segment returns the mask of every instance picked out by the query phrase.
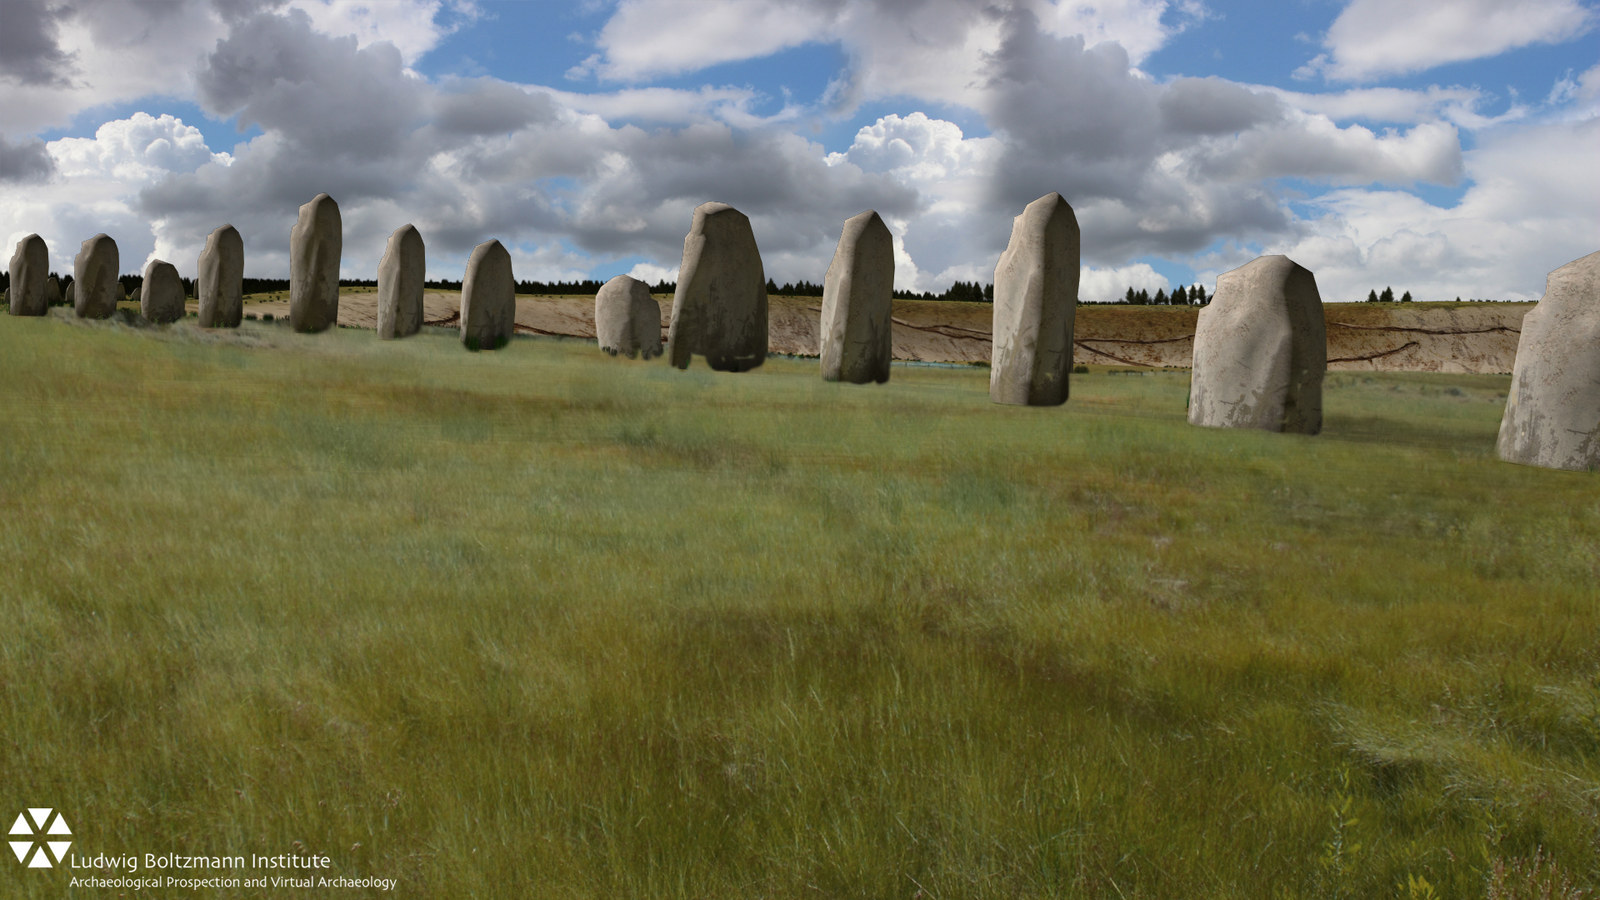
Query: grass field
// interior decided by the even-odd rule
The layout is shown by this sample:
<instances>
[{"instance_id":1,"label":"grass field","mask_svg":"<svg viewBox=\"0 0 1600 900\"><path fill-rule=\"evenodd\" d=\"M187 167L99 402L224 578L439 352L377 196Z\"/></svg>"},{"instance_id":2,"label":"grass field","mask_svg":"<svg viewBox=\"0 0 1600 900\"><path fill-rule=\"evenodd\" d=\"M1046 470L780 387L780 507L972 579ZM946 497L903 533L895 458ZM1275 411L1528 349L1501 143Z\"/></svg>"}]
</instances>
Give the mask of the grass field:
<instances>
[{"instance_id":1,"label":"grass field","mask_svg":"<svg viewBox=\"0 0 1600 900\"><path fill-rule=\"evenodd\" d=\"M395 878L404 897L1536 897L1600 885L1600 479L1498 463L1492 451L1508 377L1330 375L1325 433L1314 438L1192 428L1185 423L1186 372L1076 375L1064 408L992 406L985 369L896 366L887 386L824 384L813 360L776 359L742 376L610 359L586 341L519 338L501 352L470 354L442 330L391 343L351 329L309 336L254 321L233 334L74 321L0 317L0 815L50 804L73 823L74 853L327 854L338 874ZM0 896L60 897L71 872L0 865ZM245 889L173 896L380 896Z\"/></svg>"}]
</instances>

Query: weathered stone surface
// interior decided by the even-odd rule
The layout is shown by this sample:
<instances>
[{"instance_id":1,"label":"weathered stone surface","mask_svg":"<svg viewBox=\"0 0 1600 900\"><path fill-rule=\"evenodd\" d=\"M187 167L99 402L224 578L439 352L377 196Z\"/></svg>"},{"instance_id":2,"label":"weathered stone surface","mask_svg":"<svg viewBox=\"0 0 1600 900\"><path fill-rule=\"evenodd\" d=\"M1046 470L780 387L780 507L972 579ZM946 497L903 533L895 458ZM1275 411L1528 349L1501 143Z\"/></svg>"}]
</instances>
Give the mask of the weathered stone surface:
<instances>
[{"instance_id":1,"label":"weathered stone surface","mask_svg":"<svg viewBox=\"0 0 1600 900\"><path fill-rule=\"evenodd\" d=\"M469 258L463 284L460 312L460 334L462 343L471 350L493 350L505 346L513 335L515 314L515 283L509 253L497 239L477 246Z\"/></svg>"},{"instance_id":2,"label":"weathered stone surface","mask_svg":"<svg viewBox=\"0 0 1600 900\"><path fill-rule=\"evenodd\" d=\"M1219 277L1213 301L1199 312L1195 335L1188 419L1191 424L1216 427L1250 428L1305 434L1318 434L1322 424L1322 385L1327 366L1326 328L1322 305L1313 274L1283 255L1264 256Z\"/></svg>"},{"instance_id":3,"label":"weathered stone surface","mask_svg":"<svg viewBox=\"0 0 1600 900\"><path fill-rule=\"evenodd\" d=\"M75 314L81 318L108 318L115 312L117 303L123 299L123 289L118 281L119 259L118 249L113 239L102 233L83 242L74 266Z\"/></svg>"},{"instance_id":4,"label":"weathered stone surface","mask_svg":"<svg viewBox=\"0 0 1600 900\"><path fill-rule=\"evenodd\" d=\"M660 307L650 294L648 286L643 282L626 275L619 275L608 281L596 295L595 306L596 336L601 349L612 355L624 354L631 359L641 355L647 360L662 353Z\"/></svg>"},{"instance_id":5,"label":"weathered stone surface","mask_svg":"<svg viewBox=\"0 0 1600 900\"><path fill-rule=\"evenodd\" d=\"M220 327L229 328L239 327L242 319L242 283L244 268L244 249L241 235L230 223L212 231L198 259L196 287L200 328Z\"/></svg>"},{"instance_id":6,"label":"weathered stone surface","mask_svg":"<svg viewBox=\"0 0 1600 900\"><path fill-rule=\"evenodd\" d=\"M143 274L143 282L138 292L141 314L147 320L154 323L163 324L181 320L186 313L184 289L178 272L173 264L160 260L152 260L147 265Z\"/></svg>"},{"instance_id":7,"label":"weathered stone surface","mask_svg":"<svg viewBox=\"0 0 1600 900\"><path fill-rule=\"evenodd\" d=\"M994 277L993 344L991 363L991 400L996 403L1043 406L1058 405L1067 401L1073 353L1073 333L1079 279L1080 231L1073 210L1060 194L1052 192L1030 203L1014 221L1010 240L998 263Z\"/></svg>"},{"instance_id":8,"label":"weathered stone surface","mask_svg":"<svg viewBox=\"0 0 1600 900\"><path fill-rule=\"evenodd\" d=\"M63 304L70 307L75 307L76 289L76 280L68 281L63 293Z\"/></svg>"},{"instance_id":9,"label":"weathered stone surface","mask_svg":"<svg viewBox=\"0 0 1600 900\"><path fill-rule=\"evenodd\" d=\"M825 279L820 328L820 361L823 379L861 384L871 381L882 383L889 381L892 356L892 309L894 266L892 235L877 213L869 210L847 220Z\"/></svg>"},{"instance_id":10,"label":"weathered stone surface","mask_svg":"<svg viewBox=\"0 0 1600 900\"><path fill-rule=\"evenodd\" d=\"M52 274L47 277L45 289L46 306L60 304L62 297L62 288L57 276Z\"/></svg>"},{"instance_id":11,"label":"weathered stone surface","mask_svg":"<svg viewBox=\"0 0 1600 900\"><path fill-rule=\"evenodd\" d=\"M1524 316L1509 393L1497 442L1498 456L1509 462L1567 470L1590 470L1600 467L1600 251L1567 264L1548 274L1545 296Z\"/></svg>"},{"instance_id":12,"label":"weathered stone surface","mask_svg":"<svg viewBox=\"0 0 1600 900\"><path fill-rule=\"evenodd\" d=\"M291 232L290 249L290 317L293 330L303 333L321 332L337 323L339 270L342 247L342 223L337 203L325 192L299 208L297 221Z\"/></svg>"},{"instance_id":13,"label":"weathered stone surface","mask_svg":"<svg viewBox=\"0 0 1600 900\"><path fill-rule=\"evenodd\" d=\"M9 279L8 298L10 314L16 316L41 316L46 314L50 301L47 282L52 280L49 275L48 250L45 242L38 234L30 234L18 241L9 263Z\"/></svg>"},{"instance_id":14,"label":"weathered stone surface","mask_svg":"<svg viewBox=\"0 0 1600 900\"><path fill-rule=\"evenodd\" d=\"M378 289L377 330L380 339L403 338L417 333L422 325L425 272L425 244L418 230L408 223L391 234L379 264L377 277Z\"/></svg>"},{"instance_id":15,"label":"weathered stone surface","mask_svg":"<svg viewBox=\"0 0 1600 900\"><path fill-rule=\"evenodd\" d=\"M681 369L688 367L692 354L701 354L713 370L740 372L763 365L768 350L768 304L764 269L748 218L733 207L718 201L697 206L690 231L686 237L669 327L669 351L672 364Z\"/></svg>"}]
</instances>

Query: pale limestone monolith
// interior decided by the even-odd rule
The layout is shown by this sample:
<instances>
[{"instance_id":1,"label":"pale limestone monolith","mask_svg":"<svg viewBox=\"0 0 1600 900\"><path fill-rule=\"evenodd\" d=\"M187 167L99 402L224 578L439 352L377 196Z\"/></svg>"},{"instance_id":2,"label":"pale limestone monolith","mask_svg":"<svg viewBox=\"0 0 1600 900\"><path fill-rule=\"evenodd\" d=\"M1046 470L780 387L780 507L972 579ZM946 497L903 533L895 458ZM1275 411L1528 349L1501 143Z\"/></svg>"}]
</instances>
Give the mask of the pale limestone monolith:
<instances>
[{"instance_id":1,"label":"pale limestone monolith","mask_svg":"<svg viewBox=\"0 0 1600 900\"><path fill-rule=\"evenodd\" d=\"M63 291L63 305L70 307L75 307L76 289L76 281L72 280L67 282L66 286Z\"/></svg>"},{"instance_id":2,"label":"pale limestone monolith","mask_svg":"<svg viewBox=\"0 0 1600 900\"><path fill-rule=\"evenodd\" d=\"M739 372L762 366L768 351L768 302L764 270L748 217L726 203L708 202L697 207L685 242L669 327L669 349L672 366L687 368L693 354L701 354L713 370Z\"/></svg>"},{"instance_id":3,"label":"pale limestone monolith","mask_svg":"<svg viewBox=\"0 0 1600 900\"><path fill-rule=\"evenodd\" d=\"M379 339L396 339L416 334L422 325L425 270L425 245L420 233L412 224L406 224L392 233L379 263L377 276L378 292L377 330Z\"/></svg>"},{"instance_id":4,"label":"pale limestone monolith","mask_svg":"<svg viewBox=\"0 0 1600 900\"><path fill-rule=\"evenodd\" d=\"M161 260L151 260L144 270L142 283L138 292L141 314L148 321L159 324L171 323L182 319L186 313L185 296L179 273L172 264Z\"/></svg>"},{"instance_id":5,"label":"pale limestone monolith","mask_svg":"<svg viewBox=\"0 0 1600 900\"><path fill-rule=\"evenodd\" d=\"M646 284L627 275L619 275L609 280L596 294L595 317L597 338L600 348L611 355L622 354L631 359L640 356L647 360L662 353L660 307L652 297Z\"/></svg>"},{"instance_id":6,"label":"pale limestone monolith","mask_svg":"<svg viewBox=\"0 0 1600 900\"><path fill-rule=\"evenodd\" d=\"M460 335L462 343L470 350L495 350L507 345L513 333L515 317L515 283L509 253L497 239L476 246L468 261L462 290L460 312Z\"/></svg>"},{"instance_id":7,"label":"pale limestone monolith","mask_svg":"<svg viewBox=\"0 0 1600 900\"><path fill-rule=\"evenodd\" d=\"M1542 467L1580 471L1600 468L1600 251L1564 265L1549 274L1543 298L1523 318L1511 383L1497 442L1498 456L1505 461Z\"/></svg>"},{"instance_id":8,"label":"pale limestone monolith","mask_svg":"<svg viewBox=\"0 0 1600 900\"><path fill-rule=\"evenodd\" d=\"M290 250L290 317L293 330L303 333L321 332L336 324L338 311L339 271L342 248L342 224L339 209L332 197L323 192L301 207L291 233Z\"/></svg>"},{"instance_id":9,"label":"pale limestone monolith","mask_svg":"<svg viewBox=\"0 0 1600 900\"><path fill-rule=\"evenodd\" d=\"M1080 230L1071 206L1054 191L1030 203L1014 221L1010 240L998 263L994 276L993 343L991 358L991 400L996 403L1041 406L1059 405L1067 401L1073 353L1073 334L1079 282Z\"/></svg>"},{"instance_id":10,"label":"pale limestone monolith","mask_svg":"<svg viewBox=\"0 0 1600 900\"><path fill-rule=\"evenodd\" d=\"M8 291L9 313L14 316L41 316L46 314L49 304L49 281L48 250L45 242L38 234L30 234L18 241L9 264L9 286Z\"/></svg>"},{"instance_id":11,"label":"pale limestone monolith","mask_svg":"<svg viewBox=\"0 0 1600 900\"><path fill-rule=\"evenodd\" d=\"M242 322L242 283L244 268L244 249L241 235L230 223L211 232L199 257L196 284L199 325L204 328L236 328Z\"/></svg>"},{"instance_id":12,"label":"pale limestone monolith","mask_svg":"<svg viewBox=\"0 0 1600 900\"><path fill-rule=\"evenodd\" d=\"M1211 302L1199 312L1195 333L1188 418L1191 424L1215 427L1248 428L1314 435L1322 426L1322 388L1327 362L1326 328L1322 305L1313 273L1281 255L1264 256L1220 276Z\"/></svg>"},{"instance_id":13,"label":"pale limestone monolith","mask_svg":"<svg viewBox=\"0 0 1600 900\"><path fill-rule=\"evenodd\" d=\"M889 381L892 356L891 314L892 310L894 267L892 235L877 213L870 210L846 220L834 256L825 277L820 326L820 361L823 379L860 384L870 382L883 383Z\"/></svg>"},{"instance_id":14,"label":"pale limestone monolith","mask_svg":"<svg viewBox=\"0 0 1600 900\"><path fill-rule=\"evenodd\" d=\"M75 314L80 318L109 318L116 310L116 304L124 298L122 287L118 280L119 258L117 246L112 238L102 233L83 242L74 266Z\"/></svg>"}]
</instances>

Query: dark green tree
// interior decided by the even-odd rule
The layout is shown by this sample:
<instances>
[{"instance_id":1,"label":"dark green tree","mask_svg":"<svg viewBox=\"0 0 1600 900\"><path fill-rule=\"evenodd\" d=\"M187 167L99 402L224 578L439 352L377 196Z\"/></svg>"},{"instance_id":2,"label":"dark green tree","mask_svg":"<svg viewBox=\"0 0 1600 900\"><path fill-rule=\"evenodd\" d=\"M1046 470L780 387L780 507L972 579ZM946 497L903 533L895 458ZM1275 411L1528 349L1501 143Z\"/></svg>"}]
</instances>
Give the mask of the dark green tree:
<instances>
[{"instance_id":1,"label":"dark green tree","mask_svg":"<svg viewBox=\"0 0 1600 900\"><path fill-rule=\"evenodd\" d=\"M1409 291L1405 291L1400 300L1401 303L1413 302L1411 293Z\"/></svg>"},{"instance_id":2,"label":"dark green tree","mask_svg":"<svg viewBox=\"0 0 1600 900\"><path fill-rule=\"evenodd\" d=\"M1366 302L1373 303L1378 302L1378 296L1375 290L1369 290L1369 294L1367 298Z\"/></svg>"},{"instance_id":3,"label":"dark green tree","mask_svg":"<svg viewBox=\"0 0 1600 900\"><path fill-rule=\"evenodd\" d=\"M1386 286L1385 290L1379 295L1379 302L1392 303L1395 299L1391 287Z\"/></svg>"}]
</instances>

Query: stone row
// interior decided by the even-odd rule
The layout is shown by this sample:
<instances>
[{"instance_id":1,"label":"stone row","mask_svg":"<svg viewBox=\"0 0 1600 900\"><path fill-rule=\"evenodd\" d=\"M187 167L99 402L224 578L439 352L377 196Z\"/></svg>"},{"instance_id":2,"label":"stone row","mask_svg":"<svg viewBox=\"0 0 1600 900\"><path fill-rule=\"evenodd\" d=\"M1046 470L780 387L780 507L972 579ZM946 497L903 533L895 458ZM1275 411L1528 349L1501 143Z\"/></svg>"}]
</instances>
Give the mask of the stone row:
<instances>
[{"instance_id":1,"label":"stone row","mask_svg":"<svg viewBox=\"0 0 1600 900\"><path fill-rule=\"evenodd\" d=\"M1212 300L1197 316L1187 419L1193 425L1316 435L1320 431L1327 345L1322 305L1313 273L1282 255L1264 256L1220 276ZM1502 460L1577 471L1600 467L1600 255L1599 251L1551 272L1544 297L1525 318L1497 449ZM1073 209L1058 192L1033 200L1016 219L994 275L990 397L996 404L1056 406L1068 400L1080 264L1080 231ZM714 371L744 372L762 365L768 353L768 300L762 259L748 217L728 204L713 201L697 207L685 242L669 323L666 356L680 370L699 354ZM846 221L825 279L820 328L822 378L831 381L885 383L890 377L894 252L892 235L878 214L869 210ZM290 320L296 332L319 333L337 322L342 226L338 205L325 193L301 207L290 237ZM460 340L471 350L503 348L514 334L515 285L509 252L493 239L474 248L465 270L459 316ZM378 336L392 340L417 333L422 323L425 245L416 227L408 224L392 233L378 268ZM625 275L611 279L595 296L595 328L602 351L631 358L661 356L660 310L644 283ZM237 327L242 315L243 245L231 224L212 232L199 259L200 326ZM82 243L68 292L78 317L107 318L121 298L116 242L102 233ZM41 316L60 291L49 274L46 244L36 233L19 240L10 264L10 314ZM146 320L171 323L184 315L183 290L175 267L163 260L149 262L138 298Z\"/></svg>"}]
</instances>

